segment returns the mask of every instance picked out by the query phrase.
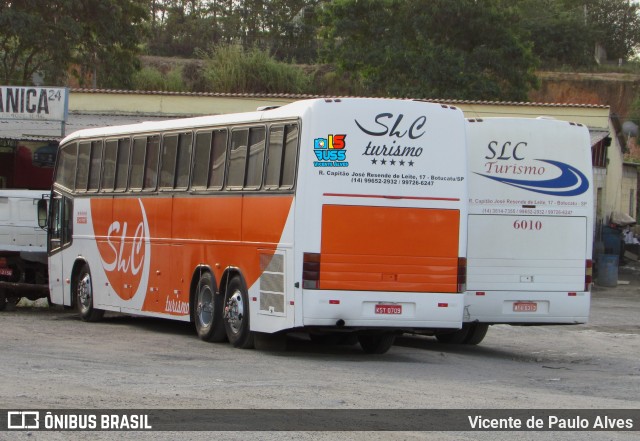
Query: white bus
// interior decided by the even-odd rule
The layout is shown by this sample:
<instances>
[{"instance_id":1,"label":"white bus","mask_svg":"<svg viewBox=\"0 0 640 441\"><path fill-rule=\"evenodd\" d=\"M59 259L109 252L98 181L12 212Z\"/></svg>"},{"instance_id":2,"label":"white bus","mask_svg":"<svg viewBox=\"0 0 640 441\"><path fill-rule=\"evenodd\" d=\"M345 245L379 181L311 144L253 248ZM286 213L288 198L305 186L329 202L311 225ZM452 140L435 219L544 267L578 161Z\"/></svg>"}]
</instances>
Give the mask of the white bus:
<instances>
[{"instance_id":1,"label":"white bus","mask_svg":"<svg viewBox=\"0 0 640 441\"><path fill-rule=\"evenodd\" d=\"M83 320L95 321L108 311L192 321L200 338L211 341L229 340L235 347L252 347L256 333L274 333L295 330L320 335L331 332L356 334L364 352L384 353L392 344L396 333L428 329L460 329L463 309L467 213L465 121L462 112L454 107L402 100L364 99L320 99L297 102L271 110L75 131L61 142L56 167L48 226L51 299L54 303L77 307Z\"/></svg>"},{"instance_id":2,"label":"white bus","mask_svg":"<svg viewBox=\"0 0 640 441\"><path fill-rule=\"evenodd\" d=\"M593 220L594 215L590 134L585 126L568 122L542 118L487 118L468 120L467 131L469 150L469 195L467 291L465 296L464 325L460 331L437 334L442 342L476 344L482 341L490 324L532 325L585 323L589 317L592 264Z\"/></svg>"}]
</instances>

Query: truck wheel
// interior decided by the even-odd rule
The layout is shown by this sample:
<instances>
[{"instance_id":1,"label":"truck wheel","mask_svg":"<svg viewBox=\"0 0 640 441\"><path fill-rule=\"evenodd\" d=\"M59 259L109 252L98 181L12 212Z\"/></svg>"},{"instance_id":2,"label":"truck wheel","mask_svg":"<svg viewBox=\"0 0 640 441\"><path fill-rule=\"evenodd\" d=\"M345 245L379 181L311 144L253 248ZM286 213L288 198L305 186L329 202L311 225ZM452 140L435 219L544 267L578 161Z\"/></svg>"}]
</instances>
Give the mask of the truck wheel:
<instances>
[{"instance_id":1,"label":"truck wheel","mask_svg":"<svg viewBox=\"0 0 640 441\"><path fill-rule=\"evenodd\" d=\"M4 311L6 309L8 301L7 300L4 290L0 290L0 311Z\"/></svg>"},{"instance_id":2,"label":"truck wheel","mask_svg":"<svg viewBox=\"0 0 640 441\"><path fill-rule=\"evenodd\" d=\"M483 340L487 333L489 325L484 323L475 323L470 326L469 332L463 344L473 345L477 345Z\"/></svg>"},{"instance_id":3,"label":"truck wheel","mask_svg":"<svg viewBox=\"0 0 640 441\"><path fill-rule=\"evenodd\" d=\"M368 354L383 354L387 352L392 346L395 340L395 333L385 333L383 334L366 334L358 336L358 340L364 352Z\"/></svg>"},{"instance_id":4,"label":"truck wheel","mask_svg":"<svg viewBox=\"0 0 640 441\"><path fill-rule=\"evenodd\" d=\"M230 342L234 347L244 349L250 349L254 347L254 333L250 331L248 295L241 279L237 276L232 278L228 285L225 296L224 324L227 336Z\"/></svg>"},{"instance_id":5,"label":"truck wheel","mask_svg":"<svg viewBox=\"0 0 640 441\"><path fill-rule=\"evenodd\" d=\"M221 342L226 340L226 335L222 315L223 302L220 295L215 295L215 285L211 273L204 271L200 276L194 297L193 319L198 337L204 341Z\"/></svg>"},{"instance_id":6,"label":"truck wheel","mask_svg":"<svg viewBox=\"0 0 640 441\"><path fill-rule=\"evenodd\" d=\"M76 297L76 304L81 320L88 322L93 322L101 320L104 315L104 311L99 309L94 308L94 300L91 276L89 267L86 263L80 270L75 279L74 290Z\"/></svg>"}]
</instances>

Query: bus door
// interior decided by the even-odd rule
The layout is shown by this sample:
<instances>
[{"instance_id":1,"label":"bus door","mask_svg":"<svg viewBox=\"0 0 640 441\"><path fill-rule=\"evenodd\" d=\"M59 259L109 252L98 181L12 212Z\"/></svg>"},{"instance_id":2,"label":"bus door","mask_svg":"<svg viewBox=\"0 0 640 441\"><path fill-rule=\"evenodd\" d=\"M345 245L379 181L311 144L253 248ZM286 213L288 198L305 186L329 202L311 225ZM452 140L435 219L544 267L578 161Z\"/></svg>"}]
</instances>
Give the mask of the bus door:
<instances>
[{"instance_id":1,"label":"bus door","mask_svg":"<svg viewBox=\"0 0 640 441\"><path fill-rule=\"evenodd\" d=\"M70 292L65 300L64 284L63 252L61 251L71 243L73 230L72 215L72 202L70 198L65 197L58 193L54 193L50 204L48 234L48 250L49 258L48 262L50 295L52 303L70 305L71 301Z\"/></svg>"}]
</instances>

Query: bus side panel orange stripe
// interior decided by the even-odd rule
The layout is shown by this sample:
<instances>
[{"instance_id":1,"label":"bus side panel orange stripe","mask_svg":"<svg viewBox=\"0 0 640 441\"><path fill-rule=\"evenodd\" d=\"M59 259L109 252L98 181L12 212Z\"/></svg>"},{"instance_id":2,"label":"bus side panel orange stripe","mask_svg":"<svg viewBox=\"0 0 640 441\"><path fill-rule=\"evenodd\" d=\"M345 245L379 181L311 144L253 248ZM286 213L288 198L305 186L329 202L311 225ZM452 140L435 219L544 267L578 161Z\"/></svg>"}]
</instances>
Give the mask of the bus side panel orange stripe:
<instances>
[{"instance_id":1,"label":"bus side panel orange stripe","mask_svg":"<svg viewBox=\"0 0 640 441\"><path fill-rule=\"evenodd\" d=\"M142 310L178 315L187 314L192 271L200 264L210 265L219 282L223 271L230 266L240 268L249 286L253 285L260 275L259 254L267 250L274 251L281 237L293 200L293 195L252 197L239 195L230 196L194 197L142 197L148 225L151 255L148 285ZM111 199L98 198L91 201L95 233L98 238L98 247L103 260L114 260L114 247L119 250L120 236L106 240L107 233L113 222L119 222L121 234L125 221L128 225L124 242L124 255L130 255L134 248L134 230L142 221L139 198L113 198L113 217L111 213ZM141 272L134 278L122 268L106 272L110 282L120 297L125 300L130 299L140 282Z\"/></svg>"}]
</instances>

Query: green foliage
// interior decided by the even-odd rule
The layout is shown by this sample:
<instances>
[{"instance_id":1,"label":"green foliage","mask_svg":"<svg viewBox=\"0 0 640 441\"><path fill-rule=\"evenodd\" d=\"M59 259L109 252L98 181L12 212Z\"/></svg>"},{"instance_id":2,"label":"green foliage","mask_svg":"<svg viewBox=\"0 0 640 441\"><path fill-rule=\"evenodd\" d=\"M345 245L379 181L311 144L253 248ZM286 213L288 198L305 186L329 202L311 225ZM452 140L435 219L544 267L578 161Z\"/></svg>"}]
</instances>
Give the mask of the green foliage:
<instances>
[{"instance_id":1,"label":"green foliage","mask_svg":"<svg viewBox=\"0 0 640 441\"><path fill-rule=\"evenodd\" d=\"M217 92L238 93L258 92L265 93L279 93L283 92L298 93L305 93L309 88L309 80L303 71L291 65L277 61L265 51L255 48L247 50L238 45L222 45L206 55L204 74L209 90Z\"/></svg>"},{"instance_id":2,"label":"green foliage","mask_svg":"<svg viewBox=\"0 0 640 441\"><path fill-rule=\"evenodd\" d=\"M537 84L534 73L535 61L530 45L520 30L518 16L515 10L499 0L476 1L472 0L336 0L325 6L323 57L327 60L335 62L341 71L350 75L356 83L371 95L404 96L432 98L444 98L507 100L525 100L529 89Z\"/></svg>"},{"instance_id":3,"label":"green foliage","mask_svg":"<svg viewBox=\"0 0 640 441\"><path fill-rule=\"evenodd\" d=\"M608 59L613 60L621 59L625 60L632 56L636 47L640 44L640 6L637 2L628 0L583 0L586 10L586 20L591 29L596 41L605 47ZM577 0L570 0L576 3Z\"/></svg>"},{"instance_id":4,"label":"green foliage","mask_svg":"<svg viewBox=\"0 0 640 441\"><path fill-rule=\"evenodd\" d=\"M517 5L521 19L521 27L528 32L530 40L533 44L533 51L545 68L559 68L563 66L583 67L595 64L593 55L595 44L595 37L585 19L583 6L560 0L518 0Z\"/></svg>"},{"instance_id":5,"label":"green foliage","mask_svg":"<svg viewBox=\"0 0 640 441\"><path fill-rule=\"evenodd\" d=\"M1 3L0 11L0 75L5 84L28 84L34 72L44 72L47 84L58 84L64 82L64 76L71 66L75 66L74 70L81 84L86 84L91 74L99 73L98 81L103 88L124 85L130 80L131 72L137 68L138 43L141 37L141 24L147 15L147 0L53 0L44 2L39 0L21 0Z\"/></svg>"},{"instance_id":6,"label":"green foliage","mask_svg":"<svg viewBox=\"0 0 640 441\"><path fill-rule=\"evenodd\" d=\"M637 94L635 98L631 104L629 111L629 116L628 114L627 120L634 122L636 125L640 126L640 94Z\"/></svg>"},{"instance_id":7,"label":"green foliage","mask_svg":"<svg viewBox=\"0 0 640 441\"><path fill-rule=\"evenodd\" d=\"M198 1L150 0L152 15L150 26L151 38L148 45L149 52L155 55L189 57L194 57L199 50L208 51L221 44L239 44L246 49L257 47L267 50L279 60L290 60L295 59L307 62L315 61L316 51L314 7L319 0L286 0Z\"/></svg>"},{"instance_id":8,"label":"green foliage","mask_svg":"<svg viewBox=\"0 0 640 441\"><path fill-rule=\"evenodd\" d=\"M182 76L182 68L176 67L164 74L156 68L147 66L133 74L133 88L137 90L162 91L166 91L179 92L188 90Z\"/></svg>"}]
</instances>

